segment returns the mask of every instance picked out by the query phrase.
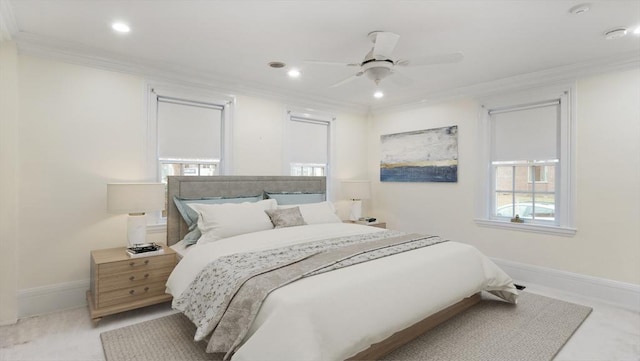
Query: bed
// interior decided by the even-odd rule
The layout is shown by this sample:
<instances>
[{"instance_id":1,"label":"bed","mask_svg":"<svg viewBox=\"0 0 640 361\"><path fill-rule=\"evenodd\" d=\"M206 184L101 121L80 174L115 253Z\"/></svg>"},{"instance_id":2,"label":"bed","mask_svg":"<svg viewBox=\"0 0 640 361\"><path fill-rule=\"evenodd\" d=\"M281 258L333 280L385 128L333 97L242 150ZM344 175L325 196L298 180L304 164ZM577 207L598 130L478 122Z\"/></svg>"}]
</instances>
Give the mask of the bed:
<instances>
[{"instance_id":1,"label":"bed","mask_svg":"<svg viewBox=\"0 0 640 361\"><path fill-rule=\"evenodd\" d=\"M181 251L182 259L167 282L167 291L174 296L173 306L189 317L198 328L194 340L209 339L209 352L223 352L233 360L312 360L377 359L480 301L480 291L488 291L512 303L516 303L517 291L510 278L477 249L465 244L441 240L437 237L408 235L395 231L337 221L329 221L310 211L327 201L296 206L279 205L281 209L295 208L310 221L308 225L253 231L223 237L211 236L214 232L205 231L198 243ZM278 270L291 266L298 267L319 254L300 260L294 257L296 252L316 242L327 243L355 242L354 247L369 246L371 238L383 243L393 240L392 249L400 239L403 246L416 247L330 271L279 283L277 287L265 286L265 297L255 306L248 307L224 303L215 307L228 308L229 319L215 319L207 323L195 316L210 313L206 308L214 288L221 286L206 273L214 263L239 263L240 257L257 254L261 260L264 253L294 250L291 263L278 264ZM204 199L235 198L285 194L297 198L326 193L325 177L249 176L215 176L211 177L169 177L167 241L169 246L176 247L194 228L188 225L172 199ZM227 333L225 327L242 317L249 317L245 328L234 341L216 341L217 333ZM249 309L256 309L251 318L242 313ZM273 201L260 200L261 204L273 205ZM242 273L247 267L231 271ZM241 314L234 319L233 309ZM208 213L199 213L204 220Z\"/></svg>"}]
</instances>

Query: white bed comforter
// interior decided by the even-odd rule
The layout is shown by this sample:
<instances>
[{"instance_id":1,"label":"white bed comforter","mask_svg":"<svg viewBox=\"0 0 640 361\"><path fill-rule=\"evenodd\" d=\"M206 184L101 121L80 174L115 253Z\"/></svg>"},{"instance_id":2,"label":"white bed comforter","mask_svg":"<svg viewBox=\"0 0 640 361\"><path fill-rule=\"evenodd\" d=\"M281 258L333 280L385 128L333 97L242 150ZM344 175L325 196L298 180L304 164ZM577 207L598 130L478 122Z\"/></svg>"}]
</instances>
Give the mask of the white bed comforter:
<instances>
[{"instance_id":1,"label":"white bed comforter","mask_svg":"<svg viewBox=\"0 0 640 361\"><path fill-rule=\"evenodd\" d=\"M300 361L307 360L342 360L357 353L428 316L481 290L498 292L500 296L515 304L517 293L510 277L474 247L456 242L446 242L440 244L363 263L303 279L275 290L267 297L244 342L232 359L237 361L248 360ZM327 238L382 231L377 228L352 224L332 223L278 229L241 235L209 243L200 243L183 258L174 270L167 283L168 292L177 299L202 269L215 258L235 253L280 247Z\"/></svg>"}]
</instances>

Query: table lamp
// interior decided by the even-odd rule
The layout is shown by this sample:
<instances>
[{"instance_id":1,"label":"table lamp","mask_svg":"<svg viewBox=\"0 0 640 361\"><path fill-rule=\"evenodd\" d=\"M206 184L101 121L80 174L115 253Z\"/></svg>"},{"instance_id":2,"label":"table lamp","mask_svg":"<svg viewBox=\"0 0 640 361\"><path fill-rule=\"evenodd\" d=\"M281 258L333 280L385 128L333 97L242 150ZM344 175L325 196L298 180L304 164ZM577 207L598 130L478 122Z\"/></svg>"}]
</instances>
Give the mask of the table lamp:
<instances>
[{"instance_id":1,"label":"table lamp","mask_svg":"<svg viewBox=\"0 0 640 361\"><path fill-rule=\"evenodd\" d=\"M348 180L346 181L342 181L342 193L343 197L352 200L350 215L349 219L353 221L358 221L362 216L362 204L361 200L370 198L370 182L363 180Z\"/></svg>"},{"instance_id":2,"label":"table lamp","mask_svg":"<svg viewBox=\"0 0 640 361\"><path fill-rule=\"evenodd\" d=\"M163 183L114 183L112 184L107 184L107 208L110 213L118 213L116 214L128 213L127 230L128 241L129 247L139 244L146 243L146 221L145 212L162 210L165 206L165 188Z\"/></svg>"}]
</instances>

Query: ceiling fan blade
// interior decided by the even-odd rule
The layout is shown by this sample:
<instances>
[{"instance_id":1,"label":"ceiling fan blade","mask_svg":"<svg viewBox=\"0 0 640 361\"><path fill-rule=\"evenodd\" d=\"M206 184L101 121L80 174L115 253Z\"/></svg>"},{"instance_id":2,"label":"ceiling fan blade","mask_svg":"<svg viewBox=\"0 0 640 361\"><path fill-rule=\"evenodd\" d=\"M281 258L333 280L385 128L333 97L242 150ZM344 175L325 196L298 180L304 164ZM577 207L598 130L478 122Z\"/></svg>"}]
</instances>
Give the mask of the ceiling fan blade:
<instances>
[{"instance_id":1,"label":"ceiling fan blade","mask_svg":"<svg viewBox=\"0 0 640 361\"><path fill-rule=\"evenodd\" d=\"M456 63L462 61L464 57L463 53L459 52L444 54L419 57L413 60L398 60L395 65L404 66L419 66L430 65L445 64Z\"/></svg>"},{"instance_id":2,"label":"ceiling fan blade","mask_svg":"<svg viewBox=\"0 0 640 361\"><path fill-rule=\"evenodd\" d=\"M353 80L354 80L364 74L365 73L361 71L353 75L334 84L328 87L331 88L332 88L340 86L345 84Z\"/></svg>"},{"instance_id":3,"label":"ceiling fan blade","mask_svg":"<svg viewBox=\"0 0 640 361\"><path fill-rule=\"evenodd\" d=\"M378 59L383 58L387 59L391 59L393 51L399 39L399 35L389 32L374 32L375 38L374 43L373 54L374 58Z\"/></svg>"},{"instance_id":4,"label":"ceiling fan blade","mask_svg":"<svg viewBox=\"0 0 640 361\"><path fill-rule=\"evenodd\" d=\"M305 63L322 65L343 66L359 66L362 64L358 63L348 63L331 61L313 60L303 60Z\"/></svg>"}]
</instances>

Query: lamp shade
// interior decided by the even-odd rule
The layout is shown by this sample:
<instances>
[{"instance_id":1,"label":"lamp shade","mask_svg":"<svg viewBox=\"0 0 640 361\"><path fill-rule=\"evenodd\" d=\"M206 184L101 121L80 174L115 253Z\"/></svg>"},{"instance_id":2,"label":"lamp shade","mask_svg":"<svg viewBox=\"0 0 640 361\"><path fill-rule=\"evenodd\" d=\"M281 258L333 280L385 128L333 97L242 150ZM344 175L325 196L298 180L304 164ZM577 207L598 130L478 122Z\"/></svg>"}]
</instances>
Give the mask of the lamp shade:
<instances>
[{"instance_id":1,"label":"lamp shade","mask_svg":"<svg viewBox=\"0 0 640 361\"><path fill-rule=\"evenodd\" d=\"M365 180L350 180L348 181L342 181L342 192L343 198L355 200L370 199L370 182Z\"/></svg>"},{"instance_id":2,"label":"lamp shade","mask_svg":"<svg viewBox=\"0 0 640 361\"><path fill-rule=\"evenodd\" d=\"M112 184L107 184L107 208L110 213L141 213L161 210L165 208L164 184L160 183L114 183Z\"/></svg>"}]
</instances>

